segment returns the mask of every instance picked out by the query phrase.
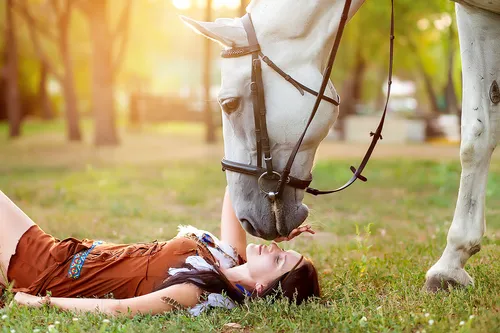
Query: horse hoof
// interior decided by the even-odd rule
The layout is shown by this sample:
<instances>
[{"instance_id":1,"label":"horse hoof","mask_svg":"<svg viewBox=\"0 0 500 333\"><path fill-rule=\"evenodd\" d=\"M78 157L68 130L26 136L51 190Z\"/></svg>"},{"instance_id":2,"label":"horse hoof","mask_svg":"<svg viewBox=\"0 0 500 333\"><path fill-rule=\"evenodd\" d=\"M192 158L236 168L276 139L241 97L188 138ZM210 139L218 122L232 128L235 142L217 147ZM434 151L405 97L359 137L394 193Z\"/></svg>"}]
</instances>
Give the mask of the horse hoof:
<instances>
[{"instance_id":1,"label":"horse hoof","mask_svg":"<svg viewBox=\"0 0 500 333\"><path fill-rule=\"evenodd\" d=\"M426 280L424 290L428 292L435 293L439 291L450 291L450 289L455 288L465 287L475 285L472 279L467 272L463 269L458 269L451 272L428 272Z\"/></svg>"}]
</instances>

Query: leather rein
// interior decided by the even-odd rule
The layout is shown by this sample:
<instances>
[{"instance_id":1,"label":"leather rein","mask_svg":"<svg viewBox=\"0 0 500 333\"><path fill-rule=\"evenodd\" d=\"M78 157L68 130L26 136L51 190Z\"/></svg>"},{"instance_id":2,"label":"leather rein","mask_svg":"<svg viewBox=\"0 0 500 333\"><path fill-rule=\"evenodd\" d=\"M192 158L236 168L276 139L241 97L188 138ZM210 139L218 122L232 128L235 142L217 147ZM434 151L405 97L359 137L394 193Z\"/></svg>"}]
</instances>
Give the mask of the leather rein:
<instances>
[{"instance_id":1,"label":"leather rein","mask_svg":"<svg viewBox=\"0 0 500 333\"><path fill-rule=\"evenodd\" d=\"M382 131L386 116L391 91L393 67L394 41L394 0L391 0L390 51L389 62L387 97L382 115L376 131L370 133L372 141L359 167L350 166L353 176L342 186L333 190L323 191L309 187L312 180L312 176L305 180L292 177L290 174L293 163L308 129L314 118L322 101L326 101L336 106L340 105L340 98L337 94L336 100L324 95L329 81L333 66L347 20L352 0L346 0L336 36L329 57L328 62L323 74L323 80L319 91L315 91L297 81L283 71L267 57L262 53L249 12L241 18L248 38L249 45L244 47L235 47L222 51L221 56L225 58L233 58L248 55L252 55L251 92L254 115L257 153L257 166L222 159L222 170L235 172L257 177L260 190L272 201L276 200L283 192L286 185L297 189L301 189L313 195L321 195L339 192L352 185L358 179L366 183L367 178L361 175L368 162L378 141L382 139ZM266 112L261 60L296 88L304 96L304 91L317 97L305 128L290 155L284 170L280 173L273 169L271 152L266 120ZM272 181L271 189L266 188L266 182ZM265 166L261 164L263 155Z\"/></svg>"}]
</instances>

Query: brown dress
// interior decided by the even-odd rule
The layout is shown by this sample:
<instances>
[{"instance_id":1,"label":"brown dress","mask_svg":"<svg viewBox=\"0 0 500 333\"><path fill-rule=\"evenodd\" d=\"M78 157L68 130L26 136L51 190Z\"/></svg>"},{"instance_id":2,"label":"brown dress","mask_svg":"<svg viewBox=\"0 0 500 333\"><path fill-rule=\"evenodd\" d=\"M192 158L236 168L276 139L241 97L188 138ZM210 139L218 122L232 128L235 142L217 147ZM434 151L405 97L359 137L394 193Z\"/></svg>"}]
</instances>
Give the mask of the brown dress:
<instances>
[{"instance_id":1,"label":"brown dress","mask_svg":"<svg viewBox=\"0 0 500 333\"><path fill-rule=\"evenodd\" d=\"M74 262L74 257L86 252L91 248L94 242L88 239L80 240L73 238L59 240L47 234L35 224L23 235L18 244L15 255L11 259L8 272L8 280L14 283L13 292L24 292L34 295L45 295L49 290L54 297L113 297L118 299L129 298L150 293L163 282L166 277L169 268L182 266L188 256L199 254L205 257L214 258L207 249L199 245L195 240L183 237L164 242L159 242L128 244L110 244L106 243L96 246L89 252L79 273L79 277L72 276L69 270Z\"/></svg>"}]
</instances>

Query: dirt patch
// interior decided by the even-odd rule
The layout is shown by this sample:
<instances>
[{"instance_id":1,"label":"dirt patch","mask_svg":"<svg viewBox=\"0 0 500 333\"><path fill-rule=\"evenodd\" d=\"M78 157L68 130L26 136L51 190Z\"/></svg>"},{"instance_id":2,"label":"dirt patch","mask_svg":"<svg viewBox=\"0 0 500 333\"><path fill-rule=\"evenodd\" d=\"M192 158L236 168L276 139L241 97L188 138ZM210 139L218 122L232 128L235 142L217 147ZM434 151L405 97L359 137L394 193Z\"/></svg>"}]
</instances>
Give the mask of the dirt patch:
<instances>
[{"instance_id":1,"label":"dirt patch","mask_svg":"<svg viewBox=\"0 0 500 333\"><path fill-rule=\"evenodd\" d=\"M385 144L380 142L375 149L372 157L376 159L396 158L415 159L447 160L454 159L459 159L459 152L460 150L458 145L442 145L420 144L408 144L404 145L396 144ZM318 159L327 159L331 158L338 159L359 157L361 159L369 146L365 144L354 144L325 141L320 146L318 153Z\"/></svg>"}]
</instances>

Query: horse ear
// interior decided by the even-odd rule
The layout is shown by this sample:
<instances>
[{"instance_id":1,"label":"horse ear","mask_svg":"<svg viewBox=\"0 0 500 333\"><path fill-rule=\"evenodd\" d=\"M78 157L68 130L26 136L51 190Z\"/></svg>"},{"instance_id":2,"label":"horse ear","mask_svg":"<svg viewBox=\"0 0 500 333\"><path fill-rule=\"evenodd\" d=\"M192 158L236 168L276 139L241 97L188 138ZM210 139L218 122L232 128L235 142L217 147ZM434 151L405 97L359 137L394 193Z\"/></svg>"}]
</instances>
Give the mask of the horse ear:
<instances>
[{"instance_id":1,"label":"horse ear","mask_svg":"<svg viewBox=\"0 0 500 333\"><path fill-rule=\"evenodd\" d=\"M243 46L247 44L246 32L245 31L238 19L218 19L214 22L204 22L195 20L184 16L180 16L183 22L196 32L219 43L225 47L230 47Z\"/></svg>"}]
</instances>

